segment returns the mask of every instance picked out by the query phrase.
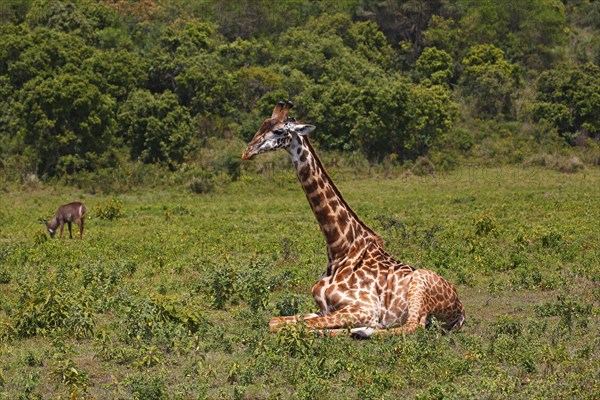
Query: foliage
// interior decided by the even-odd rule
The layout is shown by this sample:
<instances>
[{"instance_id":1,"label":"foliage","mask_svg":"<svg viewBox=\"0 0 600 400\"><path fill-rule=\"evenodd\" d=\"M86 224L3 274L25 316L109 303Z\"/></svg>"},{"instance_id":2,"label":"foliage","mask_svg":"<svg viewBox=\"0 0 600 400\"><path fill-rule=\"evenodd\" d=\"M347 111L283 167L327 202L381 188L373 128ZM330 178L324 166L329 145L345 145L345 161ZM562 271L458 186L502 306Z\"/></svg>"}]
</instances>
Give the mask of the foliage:
<instances>
[{"instance_id":1,"label":"foliage","mask_svg":"<svg viewBox=\"0 0 600 400\"><path fill-rule=\"evenodd\" d=\"M299 97L306 110L307 118L317 126L316 138L325 148L343 150L361 150L371 159L381 159L386 153L393 152L404 155L406 136L410 115L408 111L410 84L397 74L372 80L365 85L359 85L346 81L336 81L326 85L313 86Z\"/></svg>"},{"instance_id":2,"label":"foliage","mask_svg":"<svg viewBox=\"0 0 600 400\"><path fill-rule=\"evenodd\" d=\"M146 399L159 400L167 398L165 391L165 383L157 376L149 376L141 374L134 377L131 383L131 390L134 399Z\"/></svg>"},{"instance_id":3,"label":"foliage","mask_svg":"<svg viewBox=\"0 0 600 400\"><path fill-rule=\"evenodd\" d=\"M546 121L552 124L562 136L568 139L573 139L579 134L596 138L600 137L600 67L590 62L580 67L565 65L543 72L539 77L536 83L537 87L536 101L533 106L534 118L539 121Z\"/></svg>"},{"instance_id":4,"label":"foliage","mask_svg":"<svg viewBox=\"0 0 600 400\"><path fill-rule=\"evenodd\" d=\"M97 86L104 94L108 94L119 103L124 102L127 98L129 93L145 83L148 78L148 61L133 52L118 48L113 48L102 51L98 51L88 58L83 61L82 66L91 83Z\"/></svg>"},{"instance_id":5,"label":"foliage","mask_svg":"<svg viewBox=\"0 0 600 400\"><path fill-rule=\"evenodd\" d=\"M183 158L190 146L190 140L192 136L192 119L185 107L178 105L177 97L169 91L155 95L144 89L140 89L131 93L121 107L118 117L121 124L128 128L122 133L126 143L130 145L132 157L147 163L163 162L174 168L178 163L183 162Z\"/></svg>"},{"instance_id":6,"label":"foliage","mask_svg":"<svg viewBox=\"0 0 600 400\"><path fill-rule=\"evenodd\" d=\"M193 192L197 194L209 193L214 190L215 185L213 176L210 172L206 171L202 171L201 173L197 173L193 180L189 184L189 189Z\"/></svg>"},{"instance_id":7,"label":"foliage","mask_svg":"<svg viewBox=\"0 0 600 400\"><path fill-rule=\"evenodd\" d=\"M471 2L467 0L457 2L465 10L460 19L461 30L471 45L488 43L502 49L511 61L521 61L526 68L543 69L550 67L558 57L554 50L555 46L565 42L564 30L566 25L565 10L564 6L561 2L554 0L533 0L526 2L498 2L491 0L486 0Z\"/></svg>"},{"instance_id":8,"label":"foliage","mask_svg":"<svg viewBox=\"0 0 600 400\"><path fill-rule=\"evenodd\" d=\"M52 210L66 197L79 197L81 190L59 185L3 192L0 225L0 269L10 278L0 283L0 352L1 378L0 397L17 398L25 392L30 397L230 398L236 396L296 398L429 398L433 396L536 398L556 397L592 399L599 361L597 289L599 270L595 193L599 178L598 168L588 168L569 175L538 167L472 167L415 176L400 165L391 165L386 175L358 175L342 157L326 154L324 160L339 187L359 215L382 235L390 252L411 265L435 270L455 284L467 311L467 323L460 332L444 335L434 327L412 335L380 337L358 342L346 336L329 337L316 335L301 324L288 326L276 335L269 332L268 321L273 316L316 312L309 290L328 264L320 233L290 170L242 169L238 180L200 197L186 190L188 166L164 179L181 179L171 187L135 186L119 197L122 215L117 224L102 219L92 210L84 240L36 240L35 231L42 232L44 226L25 222L43 210ZM90 206L110 204L115 194L86 194L82 200Z\"/></svg>"},{"instance_id":9,"label":"foliage","mask_svg":"<svg viewBox=\"0 0 600 400\"><path fill-rule=\"evenodd\" d=\"M223 268L216 268L212 273L209 279L210 279L208 290L212 300L212 306L218 309L223 309L228 301L232 298L235 293L236 271L229 267Z\"/></svg>"},{"instance_id":10,"label":"foliage","mask_svg":"<svg viewBox=\"0 0 600 400\"><path fill-rule=\"evenodd\" d=\"M425 48L416 62L415 69L420 81L424 82L426 80L427 83L435 85L448 85L453 75L453 61L451 56L446 52L433 47Z\"/></svg>"},{"instance_id":11,"label":"foliage","mask_svg":"<svg viewBox=\"0 0 600 400\"><path fill-rule=\"evenodd\" d=\"M57 330L62 330L77 337L87 337L93 333L95 323L89 303L90 299L85 293L71 293L64 288L57 287L50 283L49 287L40 286L22 289L22 293L16 313L16 317L11 324L10 328L11 334L21 338L39 335L46 336Z\"/></svg>"},{"instance_id":12,"label":"foliage","mask_svg":"<svg viewBox=\"0 0 600 400\"><path fill-rule=\"evenodd\" d=\"M468 45L469 41L465 34L463 24L461 24L454 18L450 18L440 15L432 15L427 28L423 33L423 37L424 43L427 47L422 51L424 52L429 48L434 48L451 55L454 60L459 59L460 56L464 54L465 49Z\"/></svg>"},{"instance_id":13,"label":"foliage","mask_svg":"<svg viewBox=\"0 0 600 400\"><path fill-rule=\"evenodd\" d=\"M448 132L456 118L456 104L452 101L450 92L446 87L439 85L435 85L428 87L416 85L411 88L408 112L411 117L408 127L409 137L406 139L405 148L421 156L425 155L441 136Z\"/></svg>"},{"instance_id":14,"label":"foliage","mask_svg":"<svg viewBox=\"0 0 600 400\"><path fill-rule=\"evenodd\" d=\"M461 82L465 95L475 99L474 110L486 116L491 117L499 114L509 117L513 115L514 92L517 87L519 81L516 67L505 60L503 51L492 45L478 45L471 48L462 61L464 68Z\"/></svg>"},{"instance_id":15,"label":"foliage","mask_svg":"<svg viewBox=\"0 0 600 400\"><path fill-rule=\"evenodd\" d=\"M38 174L73 173L79 170L90 170L98 167L99 156L110 149L113 139L112 132L115 126L115 120L113 111L114 103L111 98L101 93L99 89L81 76L70 74L61 74L47 79L35 78L25 84L22 90L22 107L19 112L23 124L18 133L24 144L37 154L36 161Z\"/></svg>"},{"instance_id":16,"label":"foliage","mask_svg":"<svg viewBox=\"0 0 600 400\"><path fill-rule=\"evenodd\" d=\"M108 200L101 204L95 205L93 215L99 218L112 221L120 219L123 215L123 204L120 200L112 198Z\"/></svg>"},{"instance_id":17,"label":"foliage","mask_svg":"<svg viewBox=\"0 0 600 400\"><path fill-rule=\"evenodd\" d=\"M127 169L127 162L163 165L176 171L187 162L199 162L209 171L211 161L197 159L209 138L248 139L276 101L291 98L297 105L294 115L318 126L313 139L325 150L360 152L373 163L391 159L408 164L425 155L439 168L452 168L462 159L473 156L443 134L456 124L464 137L477 135L471 119L514 120L524 125L534 123L537 131L555 127L568 143L553 135L534 136L531 142L556 147L589 145L573 139L575 135L597 137L595 86L579 87L577 82L594 81L598 58L596 3L537 0L521 3L463 0L423 2L413 1L303 1L276 3L269 1L206 1L196 4L185 0L103 1L26 0L10 2L2 11L4 18L0 28L0 166L14 181L25 182L32 174L44 180L62 176L70 183L81 182L97 173L100 181L108 170ZM505 145L502 140L487 140L488 154ZM569 95L550 95L568 86ZM521 138L514 134L510 139L518 148ZM213 189L196 184L197 191L207 192ZM569 67L557 66L557 62L567 59ZM536 89L529 89L540 71ZM581 157L586 163L598 157ZM572 83L559 83L568 76ZM236 173L227 172L234 182Z\"/></svg>"}]
</instances>

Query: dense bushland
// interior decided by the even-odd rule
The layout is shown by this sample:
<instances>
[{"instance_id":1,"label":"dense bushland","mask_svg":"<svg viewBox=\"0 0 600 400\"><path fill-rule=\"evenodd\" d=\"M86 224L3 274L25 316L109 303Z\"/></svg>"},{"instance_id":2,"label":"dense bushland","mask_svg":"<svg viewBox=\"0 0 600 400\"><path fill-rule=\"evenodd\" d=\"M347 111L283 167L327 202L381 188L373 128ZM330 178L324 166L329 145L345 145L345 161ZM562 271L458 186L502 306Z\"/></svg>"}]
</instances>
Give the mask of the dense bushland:
<instances>
[{"instance_id":1,"label":"dense bushland","mask_svg":"<svg viewBox=\"0 0 600 400\"><path fill-rule=\"evenodd\" d=\"M423 157L437 169L452 168L463 159L480 162L517 162L542 159L548 155L571 158L582 164L597 164L600 111L600 37L595 15L600 14L598 3L583 0L475 1L327 1L313 2L148 0L139 2L108 1L19 0L2 7L0 31L0 168L9 180L62 177L71 182L94 174L95 178L139 168L136 163L153 164L172 171L191 166L209 181L215 178L213 171L223 168L234 176L240 172L234 162L225 168L211 145L211 138L246 140L278 99L293 99L297 105L295 115L319 126L313 137L323 150L351 152L372 162L411 163ZM196 185L203 192L212 185Z\"/></svg>"}]
</instances>

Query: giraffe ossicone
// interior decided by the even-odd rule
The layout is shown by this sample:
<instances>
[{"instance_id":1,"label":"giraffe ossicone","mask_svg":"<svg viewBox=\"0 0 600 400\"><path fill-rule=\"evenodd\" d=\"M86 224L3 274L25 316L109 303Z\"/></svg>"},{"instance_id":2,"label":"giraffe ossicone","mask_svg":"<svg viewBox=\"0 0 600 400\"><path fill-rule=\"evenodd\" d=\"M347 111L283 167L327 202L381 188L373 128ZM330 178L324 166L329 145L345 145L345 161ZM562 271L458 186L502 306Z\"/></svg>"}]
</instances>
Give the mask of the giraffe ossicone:
<instances>
[{"instance_id":1,"label":"giraffe ossicone","mask_svg":"<svg viewBox=\"0 0 600 400\"><path fill-rule=\"evenodd\" d=\"M397 334L413 332L418 326L425 327L432 316L441 322L445 330L460 330L465 320L464 308L453 285L434 271L414 268L395 259L384 248L383 240L374 231L361 221L342 196L323 166L308 138L308 133L315 129L314 125L302 124L287 115L293 104L288 101L277 103L270 118L266 118L242 154L243 160L248 160L262 153L283 149L289 153L299 181L325 238L328 258L327 269L312 288L312 293L319 310L316 314L272 318L269 324L271 331L278 331L284 324L302 322L308 327L318 330L324 334L349 334L357 338L365 338L379 334Z\"/></svg>"}]
</instances>

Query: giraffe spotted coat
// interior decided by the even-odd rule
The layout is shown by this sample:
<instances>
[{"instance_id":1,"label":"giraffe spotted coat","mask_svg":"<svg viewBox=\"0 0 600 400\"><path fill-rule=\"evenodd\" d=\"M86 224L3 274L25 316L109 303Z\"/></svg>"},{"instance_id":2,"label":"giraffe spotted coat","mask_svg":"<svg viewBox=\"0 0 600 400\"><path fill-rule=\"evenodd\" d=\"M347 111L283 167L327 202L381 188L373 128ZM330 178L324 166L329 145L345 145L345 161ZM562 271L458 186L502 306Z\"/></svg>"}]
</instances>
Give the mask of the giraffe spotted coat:
<instances>
[{"instance_id":1,"label":"giraffe spotted coat","mask_svg":"<svg viewBox=\"0 0 600 400\"><path fill-rule=\"evenodd\" d=\"M313 287L312 294L319 308L319 313L297 316L272 318L269 325L272 331L278 331L283 325L301 320L309 327L331 333L351 328L354 336L365 337L374 334L412 332L419 326L425 327L432 316L443 323L443 327L448 330L459 330L464 322L464 310L453 285L435 272L425 269L416 269L398 261L385 251L383 242L377 234L362 222L346 202L324 168L306 135L316 127L299 123L286 115L292 104L279 102L271 117L265 120L242 155L243 159L251 159L257 154L284 148L290 154L297 176L324 236L327 248L328 264L326 271Z\"/></svg>"}]
</instances>

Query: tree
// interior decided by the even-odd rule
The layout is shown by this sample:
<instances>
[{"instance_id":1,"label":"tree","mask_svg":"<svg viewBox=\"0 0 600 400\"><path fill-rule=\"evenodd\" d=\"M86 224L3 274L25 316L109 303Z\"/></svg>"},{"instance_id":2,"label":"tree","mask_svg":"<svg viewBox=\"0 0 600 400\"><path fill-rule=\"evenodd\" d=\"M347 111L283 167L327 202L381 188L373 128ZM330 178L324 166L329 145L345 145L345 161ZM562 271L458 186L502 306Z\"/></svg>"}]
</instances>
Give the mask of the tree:
<instances>
[{"instance_id":1,"label":"tree","mask_svg":"<svg viewBox=\"0 0 600 400\"><path fill-rule=\"evenodd\" d=\"M283 77L271 68L249 66L249 67L240 69L238 74L241 82L240 104L241 104L243 110L249 111L253 109L261 98L267 94L283 87Z\"/></svg>"},{"instance_id":2,"label":"tree","mask_svg":"<svg viewBox=\"0 0 600 400\"><path fill-rule=\"evenodd\" d=\"M128 94L136 88L146 84L148 77L148 69L149 64L147 60L132 52L121 49L119 50L96 50L93 55L82 62L81 67L91 82L101 89L102 92L110 95L119 102L125 100Z\"/></svg>"},{"instance_id":3,"label":"tree","mask_svg":"<svg viewBox=\"0 0 600 400\"><path fill-rule=\"evenodd\" d=\"M176 92L182 105L189 107L193 115L199 114L226 117L236 112L238 108L240 91L237 74L226 69L219 58L215 53L209 54L199 54L193 57L176 60L180 62L181 72L175 76L174 80Z\"/></svg>"},{"instance_id":4,"label":"tree","mask_svg":"<svg viewBox=\"0 0 600 400\"><path fill-rule=\"evenodd\" d=\"M75 32L82 36L92 36L93 27L82 11L82 7L78 7L75 3L56 0L37 0L32 4L25 21L32 27L42 26L64 32Z\"/></svg>"},{"instance_id":5,"label":"tree","mask_svg":"<svg viewBox=\"0 0 600 400\"><path fill-rule=\"evenodd\" d=\"M363 57L371 63L388 70L393 64L393 50L387 41L386 37L380 30L378 25L371 21L365 21L353 22L348 14L337 13L339 14L325 14L316 18L309 19L305 25L298 30L302 31L309 32L320 37L327 38L339 38L342 42L354 55Z\"/></svg>"},{"instance_id":6,"label":"tree","mask_svg":"<svg viewBox=\"0 0 600 400\"><path fill-rule=\"evenodd\" d=\"M263 40L259 41L255 39L249 40L245 40L238 38L232 42L221 44L217 50L219 55L223 61L233 68L238 68L246 66L268 66L272 64L273 60L273 46L271 42L267 40Z\"/></svg>"},{"instance_id":7,"label":"tree","mask_svg":"<svg viewBox=\"0 0 600 400\"><path fill-rule=\"evenodd\" d=\"M191 147L190 143L193 135L193 123L188 108L179 105L177 96L168 90L161 94L154 94L144 89L138 89L131 93L121 108L118 116L118 120L123 130L121 134L125 141L130 147L132 159L138 159L146 163L161 162L174 169L182 161Z\"/></svg>"},{"instance_id":8,"label":"tree","mask_svg":"<svg viewBox=\"0 0 600 400\"><path fill-rule=\"evenodd\" d=\"M349 151L360 150L372 160L381 160L386 154L395 153L402 159L409 159L426 154L429 148L449 129L456 118L457 108L451 97L449 89L439 85L411 85L407 80L396 74L379 76L374 74L361 86L341 79L321 85L313 85L300 95L301 111L306 112L306 119L319 126L315 136L319 143L325 148Z\"/></svg>"},{"instance_id":9,"label":"tree","mask_svg":"<svg viewBox=\"0 0 600 400\"><path fill-rule=\"evenodd\" d=\"M493 45L474 45L462 61L464 71L460 82L464 94L475 101L474 110L486 117L493 117L500 115L507 117L513 117L513 101L514 91L520 81L516 67L505 60L503 51Z\"/></svg>"},{"instance_id":10,"label":"tree","mask_svg":"<svg viewBox=\"0 0 600 400\"><path fill-rule=\"evenodd\" d=\"M116 26L120 24L117 14L111 9L105 5L92 0L80 0L76 2L57 0L34 0L24 21L33 29L40 27L48 28L59 32L68 33L83 39L89 44L93 44L96 40L96 32L110 26Z\"/></svg>"},{"instance_id":11,"label":"tree","mask_svg":"<svg viewBox=\"0 0 600 400\"><path fill-rule=\"evenodd\" d=\"M572 138L579 134L585 134L596 138L600 138L600 67L590 62L582 66L562 65L557 68L543 72L539 77L536 83L536 100L533 107L533 114L536 121L547 121L557 128L560 134L567 138Z\"/></svg>"},{"instance_id":12,"label":"tree","mask_svg":"<svg viewBox=\"0 0 600 400\"><path fill-rule=\"evenodd\" d=\"M451 55L453 59L461 59L464 55L465 43L468 39L465 35L458 21L458 18L448 18L438 15L433 15L429 22L427 30L423 32L424 42L424 46L433 47L446 52Z\"/></svg>"},{"instance_id":13,"label":"tree","mask_svg":"<svg viewBox=\"0 0 600 400\"><path fill-rule=\"evenodd\" d=\"M6 158L9 154L15 151L20 145L16 139L16 133L18 129L18 122L17 111L18 107L15 88L11 84L9 79L5 76L0 75L0 166L2 159Z\"/></svg>"},{"instance_id":14,"label":"tree","mask_svg":"<svg viewBox=\"0 0 600 400\"><path fill-rule=\"evenodd\" d=\"M453 75L453 61L451 56L447 53L434 47L426 47L422 53L416 63L415 70L420 81L426 81L430 84L439 85L448 85Z\"/></svg>"},{"instance_id":15,"label":"tree","mask_svg":"<svg viewBox=\"0 0 600 400\"><path fill-rule=\"evenodd\" d=\"M77 36L45 28L37 28L32 31L25 28L19 28L7 35L0 45L0 72L7 74L15 86L19 88L28 81L37 77L50 77L68 65L71 70L78 69L84 60L92 55L94 50L85 44L83 40Z\"/></svg>"},{"instance_id":16,"label":"tree","mask_svg":"<svg viewBox=\"0 0 600 400\"><path fill-rule=\"evenodd\" d=\"M432 0L428 1L412 0L397 1L391 0L369 0L360 2L360 8L357 12L359 17L372 19L378 24L381 30L394 46L403 41L408 41L414 43L420 48L422 41L422 32L427 26L429 20L433 14L437 14L441 9L443 5L443 0Z\"/></svg>"},{"instance_id":17,"label":"tree","mask_svg":"<svg viewBox=\"0 0 600 400\"><path fill-rule=\"evenodd\" d=\"M38 175L72 174L81 169L91 170L98 167L98 158L109 150L114 142L115 119L114 114L114 100L109 96L105 95L83 75L63 73L48 78L37 77L27 82L20 93L21 105L19 112L20 125L19 134L23 144L30 147L35 155Z\"/></svg>"},{"instance_id":18,"label":"tree","mask_svg":"<svg viewBox=\"0 0 600 400\"><path fill-rule=\"evenodd\" d=\"M466 44L492 44L503 50L509 60L523 62L527 67L539 70L549 68L559 55L555 50L556 46L563 44L566 40L565 30L566 26L566 19L563 4L558 0L499 1L493 0L458 0L459 7L463 10L460 25L461 29L467 40Z\"/></svg>"},{"instance_id":19,"label":"tree","mask_svg":"<svg viewBox=\"0 0 600 400\"><path fill-rule=\"evenodd\" d=\"M200 52L212 52L216 46L218 41L214 25L208 23L198 22L193 22L189 21L184 23L180 22L168 26L160 39L161 47L172 56L189 57L195 55Z\"/></svg>"},{"instance_id":20,"label":"tree","mask_svg":"<svg viewBox=\"0 0 600 400\"><path fill-rule=\"evenodd\" d=\"M414 156L421 156L427 154L428 150L437 142L439 138L450 130L457 114L457 105L452 101L450 91L446 86L438 85L425 86L421 85L413 85L409 93L409 99L407 103L407 113L409 116L408 135L404 145L406 149Z\"/></svg>"},{"instance_id":21,"label":"tree","mask_svg":"<svg viewBox=\"0 0 600 400\"><path fill-rule=\"evenodd\" d=\"M356 118L352 121L353 125L351 133L356 138L362 152L373 161L379 161L392 152L399 155L402 160L409 157L405 150L405 143L408 133L406 128L409 124L410 117L408 110L410 83L399 75L391 75L391 76L375 80L370 80L366 86L358 90L358 96L350 103L355 111Z\"/></svg>"}]
</instances>

